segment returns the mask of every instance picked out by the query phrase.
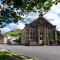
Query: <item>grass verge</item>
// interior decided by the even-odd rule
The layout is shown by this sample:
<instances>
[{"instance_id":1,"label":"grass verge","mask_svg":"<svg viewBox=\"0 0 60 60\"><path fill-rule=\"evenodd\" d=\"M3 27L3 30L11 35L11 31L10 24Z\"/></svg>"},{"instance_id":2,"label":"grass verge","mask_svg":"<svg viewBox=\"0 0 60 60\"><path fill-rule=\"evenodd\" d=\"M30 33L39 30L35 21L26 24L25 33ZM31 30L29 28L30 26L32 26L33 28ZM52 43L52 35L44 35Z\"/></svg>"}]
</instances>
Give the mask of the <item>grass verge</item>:
<instances>
[{"instance_id":1,"label":"grass verge","mask_svg":"<svg viewBox=\"0 0 60 60\"><path fill-rule=\"evenodd\" d=\"M26 56L22 54L18 54L14 52L10 51L2 50L0 50L0 60L36 60L31 57L27 56Z\"/></svg>"}]
</instances>

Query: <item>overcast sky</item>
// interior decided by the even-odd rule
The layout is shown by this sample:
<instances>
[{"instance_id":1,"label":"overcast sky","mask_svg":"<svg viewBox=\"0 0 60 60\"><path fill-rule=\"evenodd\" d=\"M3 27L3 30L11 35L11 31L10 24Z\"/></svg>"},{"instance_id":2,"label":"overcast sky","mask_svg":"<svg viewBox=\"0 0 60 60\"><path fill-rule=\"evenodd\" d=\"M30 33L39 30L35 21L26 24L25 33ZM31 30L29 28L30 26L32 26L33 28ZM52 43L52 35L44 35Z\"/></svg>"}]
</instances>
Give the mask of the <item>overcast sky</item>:
<instances>
[{"instance_id":1,"label":"overcast sky","mask_svg":"<svg viewBox=\"0 0 60 60\"><path fill-rule=\"evenodd\" d=\"M52 6L50 11L46 14L43 16L54 25L56 25L56 29L60 31L60 3L56 5L54 5Z\"/></svg>"},{"instance_id":2,"label":"overcast sky","mask_svg":"<svg viewBox=\"0 0 60 60\"><path fill-rule=\"evenodd\" d=\"M54 25L56 25L56 29L60 31L60 3L56 5L54 5L52 6L50 11L45 14L44 17L46 19L51 23ZM28 24L33 20L37 18L38 18L38 13L34 13L32 12L28 14L29 16L23 21L25 21L27 22L19 21L18 24L12 23L9 24L2 29L3 34L5 32L6 32L18 29L22 29L26 26L23 24L27 23ZM26 21L27 18L32 18L30 19ZM25 16L24 15L24 17L25 17Z\"/></svg>"}]
</instances>

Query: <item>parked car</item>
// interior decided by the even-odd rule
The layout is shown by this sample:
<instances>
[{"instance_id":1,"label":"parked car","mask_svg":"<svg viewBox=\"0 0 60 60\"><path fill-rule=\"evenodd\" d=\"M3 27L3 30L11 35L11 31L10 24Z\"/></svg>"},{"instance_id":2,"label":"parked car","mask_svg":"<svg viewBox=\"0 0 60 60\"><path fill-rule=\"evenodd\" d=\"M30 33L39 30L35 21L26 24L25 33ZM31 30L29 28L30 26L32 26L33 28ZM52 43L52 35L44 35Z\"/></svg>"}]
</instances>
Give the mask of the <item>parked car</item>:
<instances>
[{"instance_id":1,"label":"parked car","mask_svg":"<svg viewBox=\"0 0 60 60\"><path fill-rule=\"evenodd\" d=\"M13 38L11 40L11 44L14 45L18 45L19 43L18 44L17 39Z\"/></svg>"}]
</instances>

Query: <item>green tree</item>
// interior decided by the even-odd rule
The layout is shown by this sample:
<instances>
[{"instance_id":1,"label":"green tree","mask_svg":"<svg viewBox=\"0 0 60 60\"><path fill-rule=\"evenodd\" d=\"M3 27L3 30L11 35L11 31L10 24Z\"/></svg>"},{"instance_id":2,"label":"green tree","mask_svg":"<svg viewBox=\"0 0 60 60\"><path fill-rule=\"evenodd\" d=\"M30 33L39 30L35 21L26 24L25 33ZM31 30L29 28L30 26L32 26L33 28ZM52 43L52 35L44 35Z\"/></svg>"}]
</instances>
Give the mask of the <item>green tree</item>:
<instances>
[{"instance_id":1,"label":"green tree","mask_svg":"<svg viewBox=\"0 0 60 60\"><path fill-rule=\"evenodd\" d=\"M60 1L60 0L0 0L3 2L1 4L3 5L3 9L0 5L0 24L2 25L3 22L5 22L9 23L15 21L13 22L18 22L16 21L21 20L21 15L28 14L28 12L32 12L30 11L36 12L36 9L40 14L44 14L49 11L51 6L54 4L56 4L57 5ZM8 6L8 8L5 8L5 6Z\"/></svg>"},{"instance_id":2,"label":"green tree","mask_svg":"<svg viewBox=\"0 0 60 60\"><path fill-rule=\"evenodd\" d=\"M53 4L58 4L60 1L60 0L5 0L5 3L9 5L9 6L12 5L14 6L12 7L19 9L20 8L22 12L29 12L33 10L35 9L33 8L39 9L41 14L41 11L43 14L43 11L47 12Z\"/></svg>"}]
</instances>

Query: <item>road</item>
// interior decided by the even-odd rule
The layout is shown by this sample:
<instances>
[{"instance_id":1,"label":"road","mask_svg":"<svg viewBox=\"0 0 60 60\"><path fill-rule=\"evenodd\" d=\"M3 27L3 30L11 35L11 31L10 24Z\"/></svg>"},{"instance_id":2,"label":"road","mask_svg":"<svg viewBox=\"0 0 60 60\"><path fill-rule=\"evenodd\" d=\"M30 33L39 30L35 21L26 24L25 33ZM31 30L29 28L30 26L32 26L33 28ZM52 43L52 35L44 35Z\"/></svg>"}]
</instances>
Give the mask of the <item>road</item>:
<instances>
[{"instance_id":1,"label":"road","mask_svg":"<svg viewBox=\"0 0 60 60\"><path fill-rule=\"evenodd\" d=\"M26 46L14 45L0 45L0 48L9 50L14 51L16 51L18 54L20 52L24 54L25 55L33 57L37 60L60 60L60 46Z\"/></svg>"}]
</instances>

